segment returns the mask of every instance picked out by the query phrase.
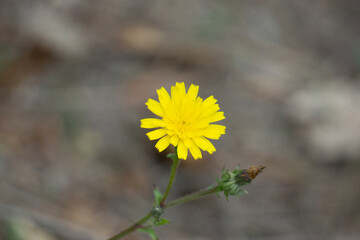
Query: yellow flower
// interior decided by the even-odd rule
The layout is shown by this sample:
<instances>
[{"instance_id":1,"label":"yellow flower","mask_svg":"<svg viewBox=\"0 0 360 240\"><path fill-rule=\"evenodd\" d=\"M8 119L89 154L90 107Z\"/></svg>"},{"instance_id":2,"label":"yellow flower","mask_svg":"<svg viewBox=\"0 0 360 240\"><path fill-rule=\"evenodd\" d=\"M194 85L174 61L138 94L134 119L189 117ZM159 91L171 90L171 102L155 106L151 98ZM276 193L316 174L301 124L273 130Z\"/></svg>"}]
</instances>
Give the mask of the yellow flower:
<instances>
[{"instance_id":1,"label":"yellow flower","mask_svg":"<svg viewBox=\"0 0 360 240\"><path fill-rule=\"evenodd\" d=\"M186 160L189 149L194 159L202 158L202 154L200 150L207 151L211 154L217 150L207 138L212 139L219 139L222 134L225 134L225 126L214 124L210 124L225 119L224 113L217 111L220 109L216 99L212 95L204 100L197 96L199 87L192 84L186 93L185 85L183 82L171 87L171 98L164 87L157 90L159 102L149 98L146 104L150 111L162 118L162 119L151 118L141 119L141 128L159 128L146 134L150 140L160 139L155 146L160 152L164 150L171 144L177 147L178 158Z\"/></svg>"}]
</instances>

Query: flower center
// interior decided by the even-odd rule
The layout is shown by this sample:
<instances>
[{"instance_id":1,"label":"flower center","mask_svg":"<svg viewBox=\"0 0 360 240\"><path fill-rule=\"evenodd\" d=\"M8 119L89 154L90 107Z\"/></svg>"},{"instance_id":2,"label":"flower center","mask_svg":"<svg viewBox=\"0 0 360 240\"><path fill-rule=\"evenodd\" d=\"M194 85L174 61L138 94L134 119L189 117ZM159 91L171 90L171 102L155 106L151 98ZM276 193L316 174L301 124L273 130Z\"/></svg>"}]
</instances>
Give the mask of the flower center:
<instances>
[{"instance_id":1,"label":"flower center","mask_svg":"<svg viewBox=\"0 0 360 240\"><path fill-rule=\"evenodd\" d=\"M182 137L184 133L188 130L188 126L187 122L183 120L179 120L177 124L176 123L175 132L179 137Z\"/></svg>"}]
</instances>

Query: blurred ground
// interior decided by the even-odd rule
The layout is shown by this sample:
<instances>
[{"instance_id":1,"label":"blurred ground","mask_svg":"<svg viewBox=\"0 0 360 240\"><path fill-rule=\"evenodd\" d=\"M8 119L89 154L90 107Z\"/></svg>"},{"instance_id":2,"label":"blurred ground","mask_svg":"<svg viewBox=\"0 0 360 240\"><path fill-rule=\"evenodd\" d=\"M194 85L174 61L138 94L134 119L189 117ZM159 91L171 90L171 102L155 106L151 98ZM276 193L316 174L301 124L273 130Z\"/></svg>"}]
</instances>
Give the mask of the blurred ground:
<instances>
[{"instance_id":1,"label":"blurred ground","mask_svg":"<svg viewBox=\"0 0 360 240\"><path fill-rule=\"evenodd\" d=\"M171 197L176 197L213 183L224 165L231 169L239 165L244 168L263 163L268 168L247 189L250 194L241 198L231 198L229 202L213 197L170 209L164 215L173 221L171 225L156 229L161 239L231 240L240 239L292 240L307 239L360 239L360 94L360 2L355 0L276 1L221 1L201 0L155 1L114 0L92 1L87 0L17 1L1 0L0 8L0 240L27 240L104 239L124 228L143 215L151 206L153 184L165 187L170 166L169 160L155 152L154 143L147 140L144 129L140 129L140 119L151 116L144 104L148 97L155 97L155 90L164 85L167 89L177 81L200 84L200 97L215 96L226 116L227 134L215 143L216 153L201 160L183 162ZM145 235L137 233L125 238L130 240L147 239Z\"/></svg>"}]
</instances>

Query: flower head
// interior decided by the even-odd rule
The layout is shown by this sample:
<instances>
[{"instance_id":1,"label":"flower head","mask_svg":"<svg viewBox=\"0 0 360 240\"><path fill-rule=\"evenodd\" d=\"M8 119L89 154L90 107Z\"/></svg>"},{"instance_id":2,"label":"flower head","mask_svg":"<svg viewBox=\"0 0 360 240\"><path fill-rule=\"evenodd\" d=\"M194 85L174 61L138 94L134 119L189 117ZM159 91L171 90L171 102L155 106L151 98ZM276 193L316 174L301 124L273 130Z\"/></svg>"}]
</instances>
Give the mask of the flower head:
<instances>
[{"instance_id":1,"label":"flower head","mask_svg":"<svg viewBox=\"0 0 360 240\"><path fill-rule=\"evenodd\" d=\"M157 90L158 97L158 101L149 98L146 104L149 110L162 119L152 118L141 119L141 128L159 128L146 134L150 140L154 140L159 139L155 146L160 152L164 150L171 144L177 148L177 154L180 159L187 159L188 149L195 159L203 158L200 149L211 154L217 150L208 139L219 139L222 134L225 134L226 127L221 125L213 124L212 123L225 119L224 113L219 111L220 109L216 99L212 95L204 100L197 96L199 87L192 84L186 93L185 83L176 83L176 85L171 87L171 97L164 87Z\"/></svg>"}]
</instances>

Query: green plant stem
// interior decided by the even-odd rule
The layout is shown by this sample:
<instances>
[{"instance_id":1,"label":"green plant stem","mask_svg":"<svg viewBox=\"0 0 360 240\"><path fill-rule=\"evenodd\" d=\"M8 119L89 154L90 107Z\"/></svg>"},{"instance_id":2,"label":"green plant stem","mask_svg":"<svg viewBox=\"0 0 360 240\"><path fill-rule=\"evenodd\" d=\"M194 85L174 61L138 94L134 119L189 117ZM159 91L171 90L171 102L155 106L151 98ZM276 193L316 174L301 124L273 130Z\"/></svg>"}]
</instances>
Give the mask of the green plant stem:
<instances>
[{"instance_id":1,"label":"green plant stem","mask_svg":"<svg viewBox=\"0 0 360 240\"><path fill-rule=\"evenodd\" d=\"M162 207L165 209L166 209L170 207L186 203L203 197L208 196L215 193L220 192L221 190L218 185L213 187L204 189L194 193L180 198L167 203Z\"/></svg>"},{"instance_id":2,"label":"green plant stem","mask_svg":"<svg viewBox=\"0 0 360 240\"><path fill-rule=\"evenodd\" d=\"M220 192L221 190L218 185L213 187L204 189L189 195L180 198L169 202L165 204L164 204L163 208L166 209L171 207L189 202L200 198L208 196L212 194ZM106 240L117 240L133 232L139 228L152 217L151 213L149 213L137 222L128 228L108 239Z\"/></svg>"},{"instance_id":3,"label":"green plant stem","mask_svg":"<svg viewBox=\"0 0 360 240\"><path fill-rule=\"evenodd\" d=\"M165 202L169 194L174 182L180 161L177 154L177 147L175 147L175 155L172 159L173 161L169 179L165 192L160 202L161 207L165 205ZM137 229L142 227L142 224L146 223L152 216L152 213L150 212L141 219L134 224L128 228L108 239L106 240L117 240L137 230Z\"/></svg>"},{"instance_id":4,"label":"green plant stem","mask_svg":"<svg viewBox=\"0 0 360 240\"><path fill-rule=\"evenodd\" d=\"M175 156L172 158L173 160L172 166L169 179L168 184L166 188L165 192L160 202L160 207L163 207L173 185L176 175L177 171L180 161L177 154L177 147L175 147Z\"/></svg>"},{"instance_id":5,"label":"green plant stem","mask_svg":"<svg viewBox=\"0 0 360 240\"><path fill-rule=\"evenodd\" d=\"M153 214L149 213L146 215L141 219L128 228L119 233L108 239L106 240L117 240L137 230L137 229L142 227L142 223L143 224L149 220L152 216L152 215Z\"/></svg>"},{"instance_id":6,"label":"green plant stem","mask_svg":"<svg viewBox=\"0 0 360 240\"><path fill-rule=\"evenodd\" d=\"M155 205L156 209L160 207L160 214L159 216L155 215L153 211L155 208L141 219L137 222L128 228L106 240L117 240L131 233L140 228L144 228L143 224L153 217L157 218L158 221L160 216L163 213L163 210L174 206L182 204L204 197L220 192L224 192L225 196L232 195L241 196L244 190L240 189L239 187L244 185L250 183L252 179L266 167L261 165L257 167L252 166L248 169L231 171L233 172L223 170L222 179L218 181L218 185L212 187L212 186L191 194L166 203L166 200L173 185L178 167L180 161L177 155L176 147L175 149L175 154L171 156L173 163L167 187L163 196L161 199L159 206ZM235 190L235 192L226 191L229 187L230 185L230 190ZM155 223L153 226L157 226Z\"/></svg>"}]
</instances>

